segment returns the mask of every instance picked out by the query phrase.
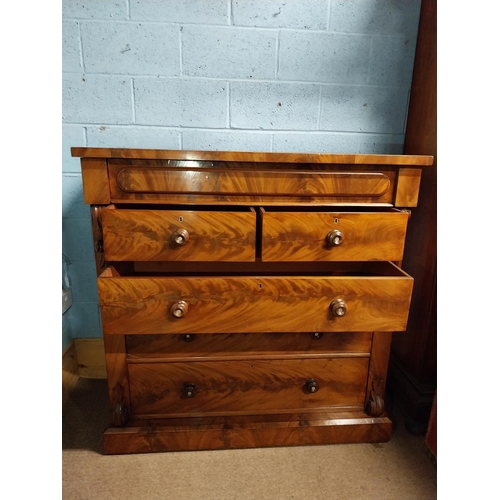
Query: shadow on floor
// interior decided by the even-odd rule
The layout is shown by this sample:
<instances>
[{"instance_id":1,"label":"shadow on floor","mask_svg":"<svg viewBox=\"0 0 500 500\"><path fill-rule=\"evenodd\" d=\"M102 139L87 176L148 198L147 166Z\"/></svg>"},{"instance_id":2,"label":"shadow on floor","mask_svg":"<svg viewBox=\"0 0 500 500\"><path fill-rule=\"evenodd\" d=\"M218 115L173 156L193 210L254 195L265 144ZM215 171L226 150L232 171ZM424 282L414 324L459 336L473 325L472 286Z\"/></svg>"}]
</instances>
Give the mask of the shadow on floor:
<instances>
[{"instance_id":1,"label":"shadow on floor","mask_svg":"<svg viewBox=\"0 0 500 500\"><path fill-rule=\"evenodd\" d=\"M86 449L103 455L102 435L108 424L107 380L80 379L63 407L62 416L62 450L75 449Z\"/></svg>"}]
</instances>

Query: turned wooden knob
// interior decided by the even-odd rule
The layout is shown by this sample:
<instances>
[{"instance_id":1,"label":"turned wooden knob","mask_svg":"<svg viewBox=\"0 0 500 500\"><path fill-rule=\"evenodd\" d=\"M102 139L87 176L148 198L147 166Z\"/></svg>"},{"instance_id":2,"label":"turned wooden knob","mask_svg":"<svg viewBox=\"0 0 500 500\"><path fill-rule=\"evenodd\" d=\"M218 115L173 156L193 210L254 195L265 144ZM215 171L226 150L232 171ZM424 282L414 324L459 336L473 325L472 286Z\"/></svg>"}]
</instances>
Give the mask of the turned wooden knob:
<instances>
[{"instance_id":1,"label":"turned wooden knob","mask_svg":"<svg viewBox=\"0 0 500 500\"><path fill-rule=\"evenodd\" d=\"M186 334L182 336L182 340L184 340L186 342L191 342L195 340L195 334Z\"/></svg>"},{"instance_id":2,"label":"turned wooden knob","mask_svg":"<svg viewBox=\"0 0 500 500\"><path fill-rule=\"evenodd\" d=\"M317 340L321 339L323 335L323 333L319 332L313 332L315 333L310 333L311 338Z\"/></svg>"},{"instance_id":3,"label":"turned wooden knob","mask_svg":"<svg viewBox=\"0 0 500 500\"><path fill-rule=\"evenodd\" d=\"M181 318L185 316L187 314L188 310L188 304L184 301L180 301L171 306L170 313L176 318Z\"/></svg>"},{"instance_id":4,"label":"turned wooden knob","mask_svg":"<svg viewBox=\"0 0 500 500\"><path fill-rule=\"evenodd\" d=\"M319 385L317 381L313 378L311 378L306 381L305 386L307 392L312 393L316 393L319 389Z\"/></svg>"},{"instance_id":5,"label":"turned wooden knob","mask_svg":"<svg viewBox=\"0 0 500 500\"><path fill-rule=\"evenodd\" d=\"M186 244L189 240L189 234L187 230L183 229L178 229L173 233L171 238L173 243L179 246L182 246Z\"/></svg>"},{"instance_id":6,"label":"turned wooden knob","mask_svg":"<svg viewBox=\"0 0 500 500\"><path fill-rule=\"evenodd\" d=\"M183 388L183 393L184 397L188 398L192 398L195 397L196 393L196 387L194 383L186 383Z\"/></svg>"},{"instance_id":7,"label":"turned wooden knob","mask_svg":"<svg viewBox=\"0 0 500 500\"><path fill-rule=\"evenodd\" d=\"M342 244L343 240L343 233L338 230L331 230L326 237L326 241L328 245L332 247L339 246Z\"/></svg>"},{"instance_id":8,"label":"turned wooden knob","mask_svg":"<svg viewBox=\"0 0 500 500\"><path fill-rule=\"evenodd\" d=\"M346 305L344 301L341 299L337 299L333 301L332 301L330 305L330 309L334 316L341 317L345 315L347 311Z\"/></svg>"}]
</instances>

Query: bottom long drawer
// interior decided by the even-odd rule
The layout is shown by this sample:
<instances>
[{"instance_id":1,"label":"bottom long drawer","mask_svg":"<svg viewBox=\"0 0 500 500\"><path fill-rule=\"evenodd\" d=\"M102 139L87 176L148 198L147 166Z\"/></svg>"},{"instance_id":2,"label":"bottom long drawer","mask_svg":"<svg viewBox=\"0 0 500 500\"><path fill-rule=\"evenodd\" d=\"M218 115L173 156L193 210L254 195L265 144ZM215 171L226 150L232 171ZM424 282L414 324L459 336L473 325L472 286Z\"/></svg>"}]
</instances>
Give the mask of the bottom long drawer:
<instances>
[{"instance_id":1,"label":"bottom long drawer","mask_svg":"<svg viewBox=\"0 0 500 500\"><path fill-rule=\"evenodd\" d=\"M360 407L364 405L369 358L358 358L273 360L193 362L189 363L134 363L128 365L132 414L137 418L152 416L217 414L224 415L253 412L275 413L287 410L309 410L337 407Z\"/></svg>"}]
</instances>

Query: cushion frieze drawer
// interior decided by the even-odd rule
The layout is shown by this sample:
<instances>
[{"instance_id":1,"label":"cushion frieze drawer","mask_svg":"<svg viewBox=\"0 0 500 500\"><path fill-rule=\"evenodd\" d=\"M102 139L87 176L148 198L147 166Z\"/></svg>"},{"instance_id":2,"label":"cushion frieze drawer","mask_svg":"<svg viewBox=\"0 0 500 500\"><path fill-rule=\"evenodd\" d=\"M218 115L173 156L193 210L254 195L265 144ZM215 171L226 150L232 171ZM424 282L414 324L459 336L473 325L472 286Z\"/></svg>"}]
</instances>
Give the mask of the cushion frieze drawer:
<instances>
[{"instance_id":1,"label":"cushion frieze drawer","mask_svg":"<svg viewBox=\"0 0 500 500\"><path fill-rule=\"evenodd\" d=\"M238 211L164 210L150 210L116 209L103 209L101 214L105 257L108 261L208 261L226 262L231 261L250 262L255 260L256 219L255 211L251 208Z\"/></svg>"},{"instance_id":2,"label":"cushion frieze drawer","mask_svg":"<svg viewBox=\"0 0 500 500\"><path fill-rule=\"evenodd\" d=\"M380 212L345 212L323 211L288 211L284 209L261 208L262 224L262 262L293 261L365 261L369 260L398 261L402 260L409 213L400 211Z\"/></svg>"},{"instance_id":3,"label":"cushion frieze drawer","mask_svg":"<svg viewBox=\"0 0 500 500\"><path fill-rule=\"evenodd\" d=\"M263 360L180 363L149 363L128 365L133 415L138 418L155 415L204 414L227 414L252 411L271 412L338 407L362 407L364 403L369 358L360 358L280 360Z\"/></svg>"},{"instance_id":4,"label":"cushion frieze drawer","mask_svg":"<svg viewBox=\"0 0 500 500\"><path fill-rule=\"evenodd\" d=\"M379 331L403 331L406 325L413 283L413 279L391 263L379 263L387 271L392 271L391 275L331 276L256 276L215 277L211 276L182 277L162 276L158 277L142 276L120 277L104 272L98 280L98 286L104 334L209 333Z\"/></svg>"},{"instance_id":5,"label":"cushion frieze drawer","mask_svg":"<svg viewBox=\"0 0 500 500\"><path fill-rule=\"evenodd\" d=\"M145 165L130 165L126 166L110 161L108 168L111 200L116 202L133 201L139 202L158 201L181 203L200 199L219 202L252 200L259 202L267 200L273 203L273 199L290 200L310 199L366 203L392 204L395 190L396 172L392 169L382 169L375 166L360 167L357 171L341 168L336 171L320 170L280 170L265 168L261 169L258 165L243 165L239 168L225 168L222 164L218 167L208 168L188 168L181 166L156 167L152 168Z\"/></svg>"}]
</instances>

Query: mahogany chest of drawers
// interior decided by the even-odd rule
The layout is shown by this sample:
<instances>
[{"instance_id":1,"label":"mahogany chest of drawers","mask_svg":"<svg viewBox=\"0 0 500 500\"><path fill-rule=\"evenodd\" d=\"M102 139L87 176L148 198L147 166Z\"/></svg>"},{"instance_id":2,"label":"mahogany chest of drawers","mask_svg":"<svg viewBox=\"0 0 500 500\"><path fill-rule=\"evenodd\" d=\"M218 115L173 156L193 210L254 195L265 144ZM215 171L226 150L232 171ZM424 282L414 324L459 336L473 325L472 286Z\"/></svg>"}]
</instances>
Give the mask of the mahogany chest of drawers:
<instances>
[{"instance_id":1,"label":"mahogany chest of drawers","mask_svg":"<svg viewBox=\"0 0 500 500\"><path fill-rule=\"evenodd\" d=\"M391 436L391 422L384 409L384 394L392 331L405 331L414 280L400 268L411 207L417 204L421 169L433 163L430 156L345 155L205 152L91 148L72 148L72 155L81 158L84 199L91 207L99 297L109 388L111 422L103 437L106 454L385 441Z\"/></svg>"}]
</instances>

